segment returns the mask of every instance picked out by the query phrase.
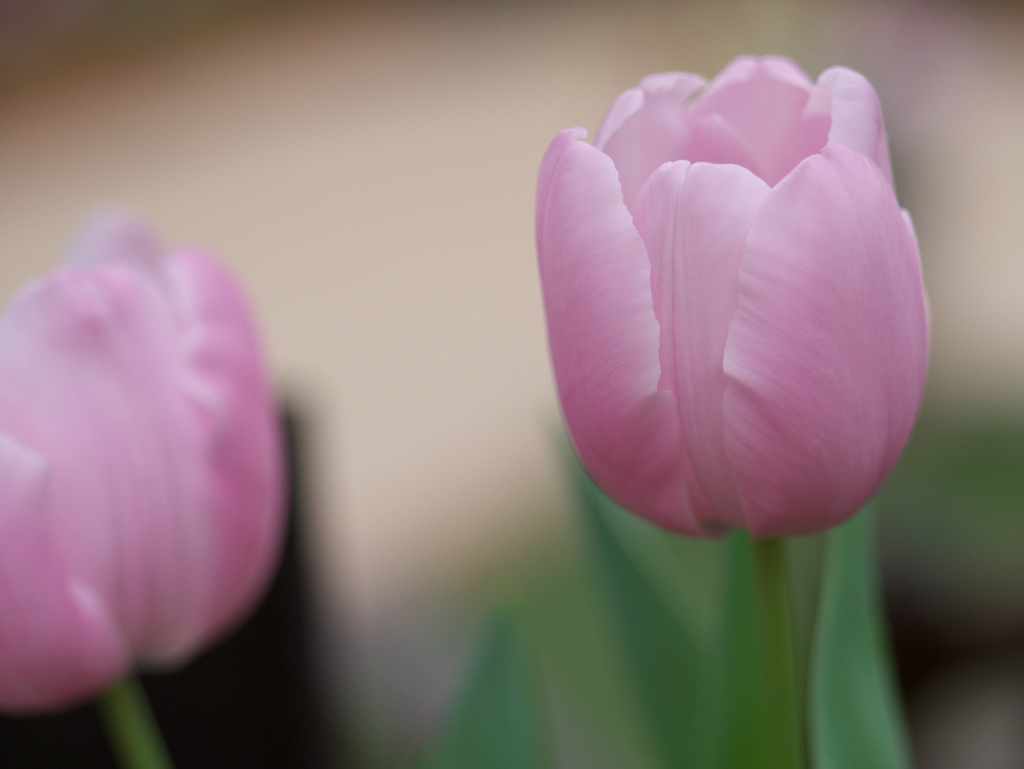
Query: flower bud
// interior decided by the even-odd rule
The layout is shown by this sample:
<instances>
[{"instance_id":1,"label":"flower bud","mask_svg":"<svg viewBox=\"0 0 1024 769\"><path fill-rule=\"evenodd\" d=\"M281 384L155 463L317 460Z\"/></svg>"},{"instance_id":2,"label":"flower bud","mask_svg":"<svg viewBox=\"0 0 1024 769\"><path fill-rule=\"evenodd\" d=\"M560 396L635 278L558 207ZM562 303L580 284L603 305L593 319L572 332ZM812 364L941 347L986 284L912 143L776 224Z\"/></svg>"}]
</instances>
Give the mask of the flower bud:
<instances>
[{"instance_id":1,"label":"flower bud","mask_svg":"<svg viewBox=\"0 0 1024 769\"><path fill-rule=\"evenodd\" d=\"M619 504L667 527L698 536L741 525L760 537L810 533L833 526L854 513L877 490L897 461L911 430L922 395L927 369L928 319L916 240L909 217L898 205L893 189L885 128L877 95L866 78L845 68L829 68L814 84L788 59L741 57L708 83L696 75L675 73L651 76L616 99L591 146L580 128L566 129L553 140L542 162L538 183L536 236L553 363L565 421L577 454L594 479Z\"/></svg>"}]
</instances>

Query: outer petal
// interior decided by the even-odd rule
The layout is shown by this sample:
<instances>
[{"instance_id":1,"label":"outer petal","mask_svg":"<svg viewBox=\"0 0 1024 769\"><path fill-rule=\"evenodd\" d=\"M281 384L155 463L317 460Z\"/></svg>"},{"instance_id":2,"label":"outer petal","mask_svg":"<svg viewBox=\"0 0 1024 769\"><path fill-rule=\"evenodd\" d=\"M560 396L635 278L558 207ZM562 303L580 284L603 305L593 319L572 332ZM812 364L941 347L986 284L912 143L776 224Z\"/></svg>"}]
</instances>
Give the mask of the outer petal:
<instances>
[{"instance_id":1,"label":"outer petal","mask_svg":"<svg viewBox=\"0 0 1024 769\"><path fill-rule=\"evenodd\" d=\"M280 425L254 322L240 287L227 271L201 252L186 249L168 259L168 283L174 289L183 346L183 389L201 421L204 440L202 459L207 477L209 504L204 523L209 530L211 567L209 582L203 586L201 609L203 638L221 630L253 602L267 580L276 561L283 521L283 461Z\"/></svg>"},{"instance_id":2,"label":"outer petal","mask_svg":"<svg viewBox=\"0 0 1024 769\"><path fill-rule=\"evenodd\" d=\"M788 59L773 57L761 58L742 57L731 62L693 103L688 120L692 130L681 156L694 162L734 163L747 168L773 186L804 158L819 152L826 142L828 126L820 121L806 121L802 116L813 86L805 74Z\"/></svg>"},{"instance_id":3,"label":"outer petal","mask_svg":"<svg viewBox=\"0 0 1024 769\"><path fill-rule=\"evenodd\" d=\"M93 588L109 606L134 653L177 648L196 633L195 607L209 583L209 536L205 519L208 503L203 466L203 435L180 389L181 359L176 321L156 276L137 265L119 263L93 270L62 269L14 300L0 328L0 427L25 444L45 454L51 462L49 535L74 577Z\"/></svg>"},{"instance_id":4,"label":"outer petal","mask_svg":"<svg viewBox=\"0 0 1024 769\"><path fill-rule=\"evenodd\" d=\"M726 345L724 365L729 382L725 399L725 448L733 464L749 526L757 537L806 533L830 527L851 514L877 489L895 463L911 429L922 394L927 358L927 327L918 252L887 181L871 160L842 146L828 146L821 156L809 157L773 190L752 226L740 271L739 308Z\"/></svg>"},{"instance_id":5,"label":"outer petal","mask_svg":"<svg viewBox=\"0 0 1024 769\"><path fill-rule=\"evenodd\" d=\"M828 143L847 147L871 158L892 186L892 174L887 137L880 102L874 88L863 75L843 67L833 67L823 72L820 76L806 110L805 119L811 121L816 118L826 121L829 126Z\"/></svg>"},{"instance_id":6,"label":"outer petal","mask_svg":"<svg viewBox=\"0 0 1024 769\"><path fill-rule=\"evenodd\" d=\"M686 112L688 99L706 83L702 77L688 73L666 73L646 77L638 87L622 93L613 105L598 131L595 144L613 160L619 173L622 195L629 207L650 174L663 163L684 158L683 149L687 135Z\"/></svg>"},{"instance_id":7,"label":"outer petal","mask_svg":"<svg viewBox=\"0 0 1024 769\"><path fill-rule=\"evenodd\" d=\"M129 663L129 652L106 606L90 587L74 579L47 534L47 504L49 464L44 457L0 433L0 486L4 490L0 503L0 709L25 712L62 706L91 694L124 672Z\"/></svg>"},{"instance_id":8,"label":"outer petal","mask_svg":"<svg viewBox=\"0 0 1024 769\"><path fill-rule=\"evenodd\" d=\"M71 248L66 262L83 269L92 269L116 263L134 266L154 274L158 271L163 252L163 248L154 231L142 220L122 211L108 211L94 217L80 230Z\"/></svg>"},{"instance_id":9,"label":"outer petal","mask_svg":"<svg viewBox=\"0 0 1024 769\"><path fill-rule=\"evenodd\" d=\"M623 201L612 159L582 141L580 129L568 129L555 138L543 159L538 187L537 244L554 369L566 423L581 461L602 488L616 501L667 526L692 533L701 531L687 500L676 400L670 391L659 390L659 326L654 314L647 254Z\"/></svg>"},{"instance_id":10,"label":"outer petal","mask_svg":"<svg viewBox=\"0 0 1024 769\"><path fill-rule=\"evenodd\" d=\"M692 505L701 520L739 525L744 524L735 482L725 452L723 432L723 399L727 383L722 367L727 335L736 311L740 262L750 225L770 190L766 183L740 166L678 163L664 165L650 177L635 205L637 227L645 242L651 260L656 314L661 327L661 387L672 391L677 397L682 435L688 459Z\"/></svg>"}]
</instances>

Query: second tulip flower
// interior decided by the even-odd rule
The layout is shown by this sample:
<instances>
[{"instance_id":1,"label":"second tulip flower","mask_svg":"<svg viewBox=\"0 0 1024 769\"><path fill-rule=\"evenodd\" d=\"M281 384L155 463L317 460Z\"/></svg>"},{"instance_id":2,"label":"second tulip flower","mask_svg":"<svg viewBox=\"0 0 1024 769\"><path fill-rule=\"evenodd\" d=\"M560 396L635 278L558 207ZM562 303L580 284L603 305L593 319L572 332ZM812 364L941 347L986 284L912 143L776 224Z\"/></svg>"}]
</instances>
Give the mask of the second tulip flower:
<instances>
[{"instance_id":1,"label":"second tulip flower","mask_svg":"<svg viewBox=\"0 0 1024 769\"><path fill-rule=\"evenodd\" d=\"M276 408L255 324L240 286L224 267L199 250L188 248L166 253L147 226L123 214L97 218L77 243L68 264L21 290L0 318L0 612L0 710L23 713L60 709L97 694L136 667L181 665L239 621L260 596L276 562L284 524L282 443Z\"/></svg>"}]
</instances>

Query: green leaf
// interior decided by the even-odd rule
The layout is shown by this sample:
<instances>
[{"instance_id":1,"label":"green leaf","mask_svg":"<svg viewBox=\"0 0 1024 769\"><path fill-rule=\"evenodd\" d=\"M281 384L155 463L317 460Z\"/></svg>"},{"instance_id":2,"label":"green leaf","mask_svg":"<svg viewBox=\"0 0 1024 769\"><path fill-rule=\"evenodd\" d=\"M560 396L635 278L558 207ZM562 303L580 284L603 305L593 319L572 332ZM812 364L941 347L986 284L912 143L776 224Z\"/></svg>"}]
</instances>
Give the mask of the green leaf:
<instances>
[{"instance_id":1,"label":"green leaf","mask_svg":"<svg viewBox=\"0 0 1024 769\"><path fill-rule=\"evenodd\" d=\"M425 769L545 769L551 766L549 738L541 693L532 661L510 613L502 612L494 616L486 629L477 661L435 749L416 765Z\"/></svg>"},{"instance_id":2,"label":"green leaf","mask_svg":"<svg viewBox=\"0 0 1024 769\"><path fill-rule=\"evenodd\" d=\"M875 556L871 509L866 509L828 535L820 603L812 656L810 690L811 746L815 769L906 769L910 768L909 751L887 646Z\"/></svg>"},{"instance_id":3,"label":"green leaf","mask_svg":"<svg viewBox=\"0 0 1024 769\"><path fill-rule=\"evenodd\" d=\"M655 750L666 767L689 769L709 767L709 719L712 715L707 705L707 656L700 648L696 618L701 614L695 603L712 600L707 585L694 584L694 573L688 574L681 568L668 541L673 538L615 507L576 464L576 469L589 548L604 582L604 591L624 653L624 660Z\"/></svg>"},{"instance_id":4,"label":"green leaf","mask_svg":"<svg viewBox=\"0 0 1024 769\"><path fill-rule=\"evenodd\" d=\"M826 538L825 533L786 539L790 583L791 607L798 693L800 697L801 712L806 712L810 661L818 607Z\"/></svg>"}]
</instances>

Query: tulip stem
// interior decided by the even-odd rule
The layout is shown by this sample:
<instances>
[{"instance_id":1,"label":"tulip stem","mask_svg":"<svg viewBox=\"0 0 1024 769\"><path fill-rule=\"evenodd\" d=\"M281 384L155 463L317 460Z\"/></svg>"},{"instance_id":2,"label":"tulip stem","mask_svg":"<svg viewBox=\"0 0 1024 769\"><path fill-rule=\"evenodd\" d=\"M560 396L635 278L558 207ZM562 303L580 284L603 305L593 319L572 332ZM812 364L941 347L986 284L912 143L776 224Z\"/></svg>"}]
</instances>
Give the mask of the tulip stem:
<instances>
[{"instance_id":1,"label":"tulip stem","mask_svg":"<svg viewBox=\"0 0 1024 769\"><path fill-rule=\"evenodd\" d=\"M788 589L785 544L783 539L754 539L754 549L762 627L765 646L768 700L772 705L773 754L777 757L771 765L790 769L801 769L804 765L804 737L798 705L795 658Z\"/></svg>"},{"instance_id":2,"label":"tulip stem","mask_svg":"<svg viewBox=\"0 0 1024 769\"><path fill-rule=\"evenodd\" d=\"M98 705L115 753L123 769L173 769L173 765L141 683L134 677L129 677L115 684L99 698Z\"/></svg>"}]
</instances>

